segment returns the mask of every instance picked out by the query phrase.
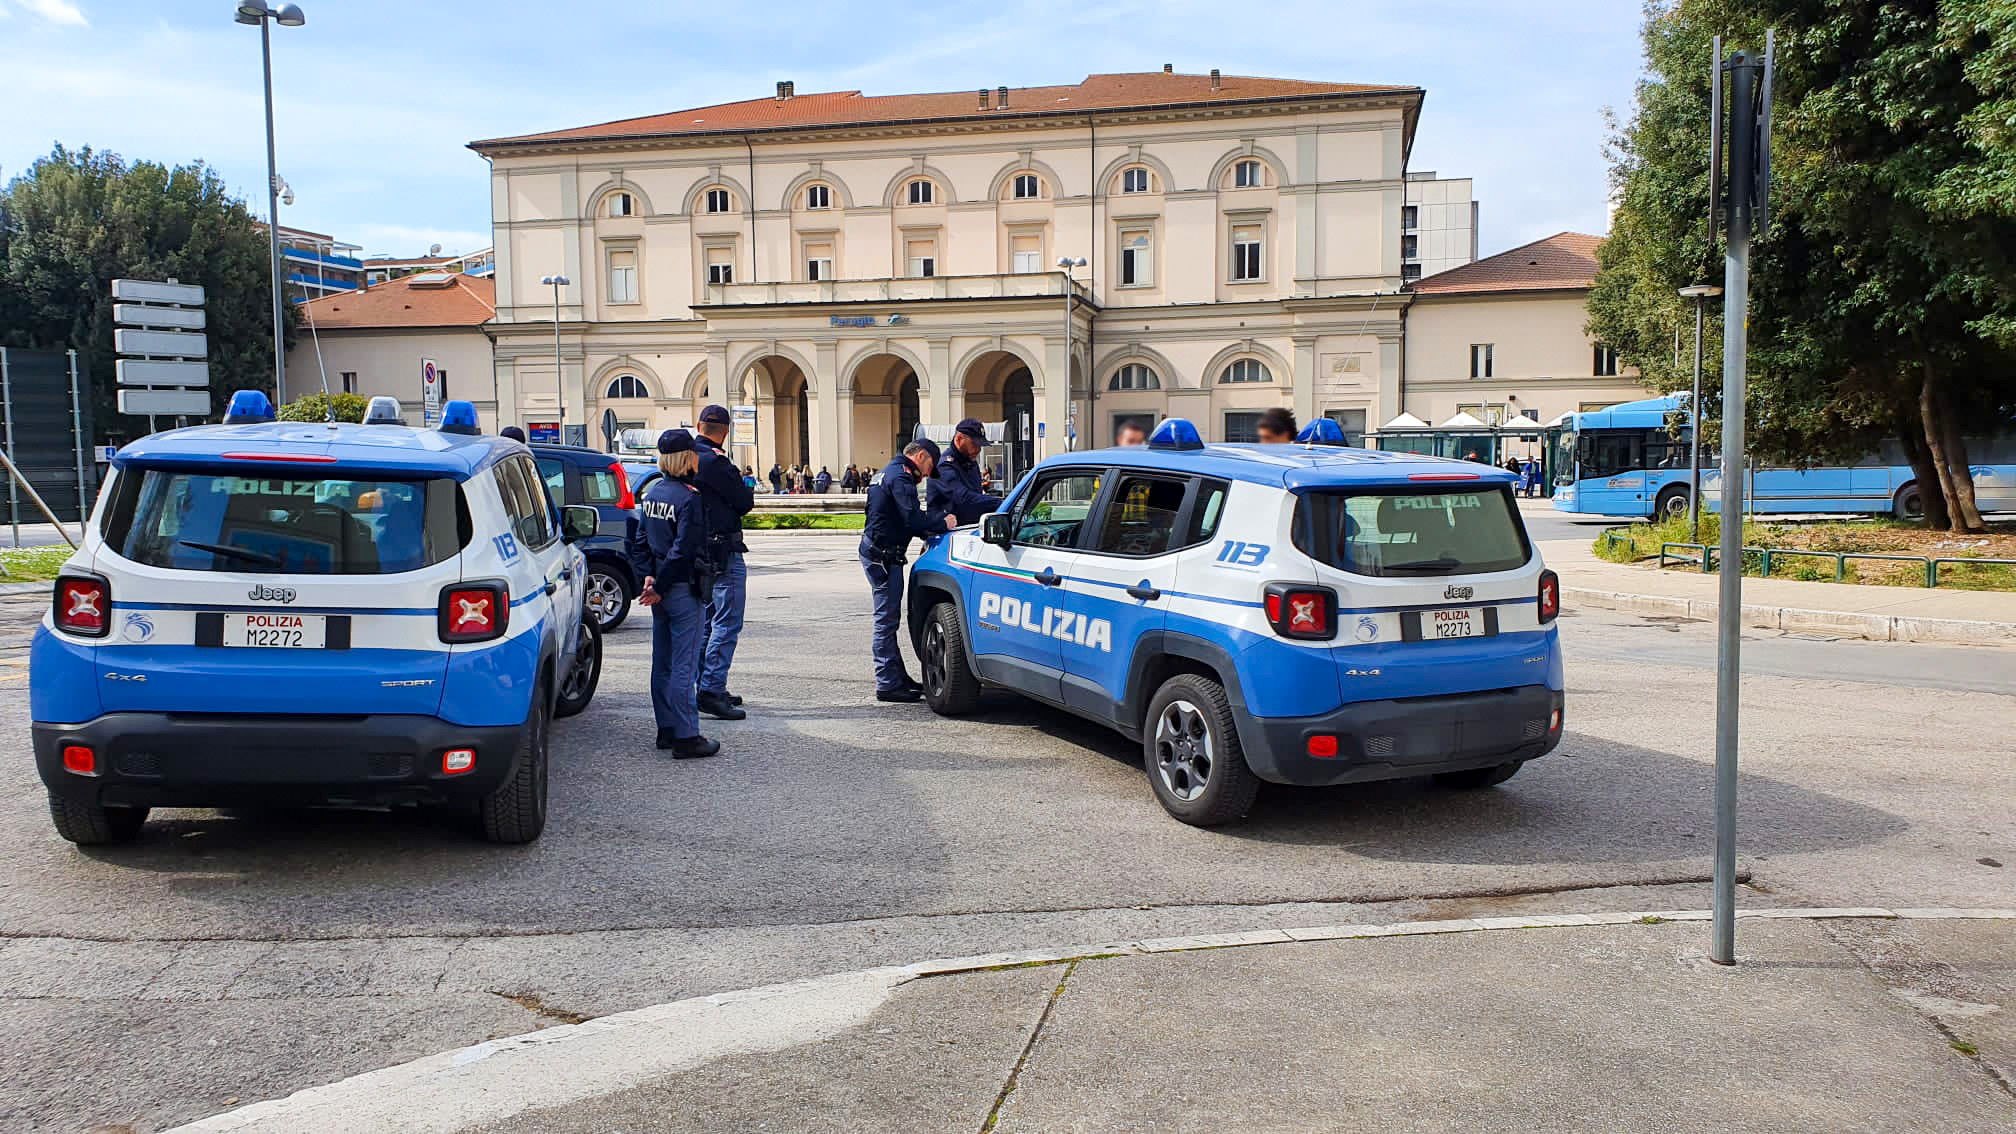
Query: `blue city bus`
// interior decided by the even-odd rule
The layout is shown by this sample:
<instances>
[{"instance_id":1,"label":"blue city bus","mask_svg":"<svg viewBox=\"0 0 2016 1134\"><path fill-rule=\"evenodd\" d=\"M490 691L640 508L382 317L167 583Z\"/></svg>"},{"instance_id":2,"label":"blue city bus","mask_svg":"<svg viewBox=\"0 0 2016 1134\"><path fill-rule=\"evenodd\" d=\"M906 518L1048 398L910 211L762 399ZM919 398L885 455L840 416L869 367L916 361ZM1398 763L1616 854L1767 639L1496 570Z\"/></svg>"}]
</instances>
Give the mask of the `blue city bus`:
<instances>
[{"instance_id":1,"label":"blue city bus","mask_svg":"<svg viewBox=\"0 0 2016 1134\"><path fill-rule=\"evenodd\" d=\"M1690 424L1685 394L1623 403L1604 410L1573 414L1555 443L1556 491L1552 501L1557 511L1593 516L1641 518L1682 515L1688 511ZM1868 514L1910 519L1923 515L1917 474L1892 440L1854 464L1799 469L1760 465L1745 484L1746 507L1754 514ZM1979 509L1985 514L2016 511L2016 436L1969 438L1970 465ZM1705 446L1701 455L1703 510L1716 511L1720 500L1719 453Z\"/></svg>"}]
</instances>

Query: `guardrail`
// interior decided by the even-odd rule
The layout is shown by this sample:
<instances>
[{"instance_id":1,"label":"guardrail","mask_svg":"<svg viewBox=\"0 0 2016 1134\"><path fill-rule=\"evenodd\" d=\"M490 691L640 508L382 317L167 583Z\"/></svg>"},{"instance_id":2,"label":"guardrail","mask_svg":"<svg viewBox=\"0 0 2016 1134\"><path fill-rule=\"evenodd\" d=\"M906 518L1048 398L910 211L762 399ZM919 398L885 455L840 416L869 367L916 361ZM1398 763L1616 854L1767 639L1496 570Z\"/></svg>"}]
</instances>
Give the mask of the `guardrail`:
<instances>
[{"instance_id":1,"label":"guardrail","mask_svg":"<svg viewBox=\"0 0 2016 1134\"><path fill-rule=\"evenodd\" d=\"M1742 550L1746 558L1753 554L1759 557L1761 577L1770 577L1774 560L1790 557L1810 557L1835 560L1835 582L1845 581L1845 566L1849 560L1869 560L1920 563L1924 566L1926 588L1939 587L1939 565L1944 564L1962 564L1980 566L2016 566L2016 559L2003 559L1960 557L1931 557L1885 553L1839 552L1745 546ZM1716 561L1719 549L1713 545L1668 542L1661 545L1658 564L1662 569L1670 565L1696 566L1703 574L1717 571ZM1692 555L1670 552L1674 548L1696 552Z\"/></svg>"}]
</instances>

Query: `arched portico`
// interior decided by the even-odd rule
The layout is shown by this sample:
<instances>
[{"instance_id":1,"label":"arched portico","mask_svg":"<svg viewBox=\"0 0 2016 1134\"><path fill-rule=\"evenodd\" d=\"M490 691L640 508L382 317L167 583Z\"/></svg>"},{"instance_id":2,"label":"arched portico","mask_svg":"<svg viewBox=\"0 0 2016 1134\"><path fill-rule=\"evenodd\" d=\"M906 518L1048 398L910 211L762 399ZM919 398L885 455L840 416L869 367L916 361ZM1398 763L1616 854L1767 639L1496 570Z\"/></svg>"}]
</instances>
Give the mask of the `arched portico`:
<instances>
[{"instance_id":1,"label":"arched portico","mask_svg":"<svg viewBox=\"0 0 2016 1134\"><path fill-rule=\"evenodd\" d=\"M767 484L767 471L773 463L788 468L810 460L810 378L796 359L780 354L766 354L749 359L740 372L740 381L734 385L731 397L735 404L756 406L757 441L753 452L738 452L738 461L754 468L760 484Z\"/></svg>"},{"instance_id":2,"label":"arched portico","mask_svg":"<svg viewBox=\"0 0 2016 1134\"><path fill-rule=\"evenodd\" d=\"M855 360L842 387L852 393L851 447L847 458L858 464L880 467L895 456L916 426L922 378L914 361L901 355L878 350ZM909 419L905 420L906 400Z\"/></svg>"}]
</instances>

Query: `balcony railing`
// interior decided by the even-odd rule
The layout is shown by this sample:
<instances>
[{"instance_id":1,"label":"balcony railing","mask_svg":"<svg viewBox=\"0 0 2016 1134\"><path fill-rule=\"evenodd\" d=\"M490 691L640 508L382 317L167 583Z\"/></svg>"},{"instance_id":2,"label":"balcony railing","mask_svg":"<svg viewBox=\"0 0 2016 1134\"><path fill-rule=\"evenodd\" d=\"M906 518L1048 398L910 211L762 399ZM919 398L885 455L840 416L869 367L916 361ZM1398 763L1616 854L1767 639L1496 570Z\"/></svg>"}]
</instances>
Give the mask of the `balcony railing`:
<instances>
[{"instance_id":1,"label":"balcony railing","mask_svg":"<svg viewBox=\"0 0 2016 1134\"><path fill-rule=\"evenodd\" d=\"M951 299L979 299L1064 297L1059 272L986 275L951 275L916 278L861 279L709 285L704 288L702 306L756 306L790 304L832 304ZM1080 298L1090 296L1084 284L1073 281Z\"/></svg>"},{"instance_id":2,"label":"balcony railing","mask_svg":"<svg viewBox=\"0 0 2016 1134\"><path fill-rule=\"evenodd\" d=\"M320 253L306 248L282 246L281 251L282 257L307 263L321 263L355 271L363 269L363 262L359 259Z\"/></svg>"}]
</instances>

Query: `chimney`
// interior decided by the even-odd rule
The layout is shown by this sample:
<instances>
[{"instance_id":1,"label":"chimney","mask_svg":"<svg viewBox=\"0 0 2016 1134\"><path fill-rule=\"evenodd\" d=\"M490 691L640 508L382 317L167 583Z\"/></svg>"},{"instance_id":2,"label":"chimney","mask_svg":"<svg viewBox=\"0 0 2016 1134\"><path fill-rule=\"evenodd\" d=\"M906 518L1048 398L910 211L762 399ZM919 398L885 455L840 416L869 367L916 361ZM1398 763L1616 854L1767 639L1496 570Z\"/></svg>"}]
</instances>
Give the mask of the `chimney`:
<instances>
[{"instance_id":1,"label":"chimney","mask_svg":"<svg viewBox=\"0 0 2016 1134\"><path fill-rule=\"evenodd\" d=\"M978 108L981 110L990 110L990 93L988 89L981 87L978 91Z\"/></svg>"},{"instance_id":2,"label":"chimney","mask_svg":"<svg viewBox=\"0 0 2016 1134\"><path fill-rule=\"evenodd\" d=\"M1008 109L1008 94L1009 88L1003 84L997 88L997 101L999 109Z\"/></svg>"},{"instance_id":3,"label":"chimney","mask_svg":"<svg viewBox=\"0 0 2016 1134\"><path fill-rule=\"evenodd\" d=\"M1209 74L1211 90L1216 91L1221 89L1221 74L1219 68L1212 68Z\"/></svg>"},{"instance_id":4,"label":"chimney","mask_svg":"<svg viewBox=\"0 0 2016 1134\"><path fill-rule=\"evenodd\" d=\"M1173 64L1169 63L1165 63L1162 68L1163 74L1173 74Z\"/></svg>"},{"instance_id":5,"label":"chimney","mask_svg":"<svg viewBox=\"0 0 2016 1134\"><path fill-rule=\"evenodd\" d=\"M795 83L791 81L779 81L776 85L776 98L781 101L791 99L795 94Z\"/></svg>"}]
</instances>

